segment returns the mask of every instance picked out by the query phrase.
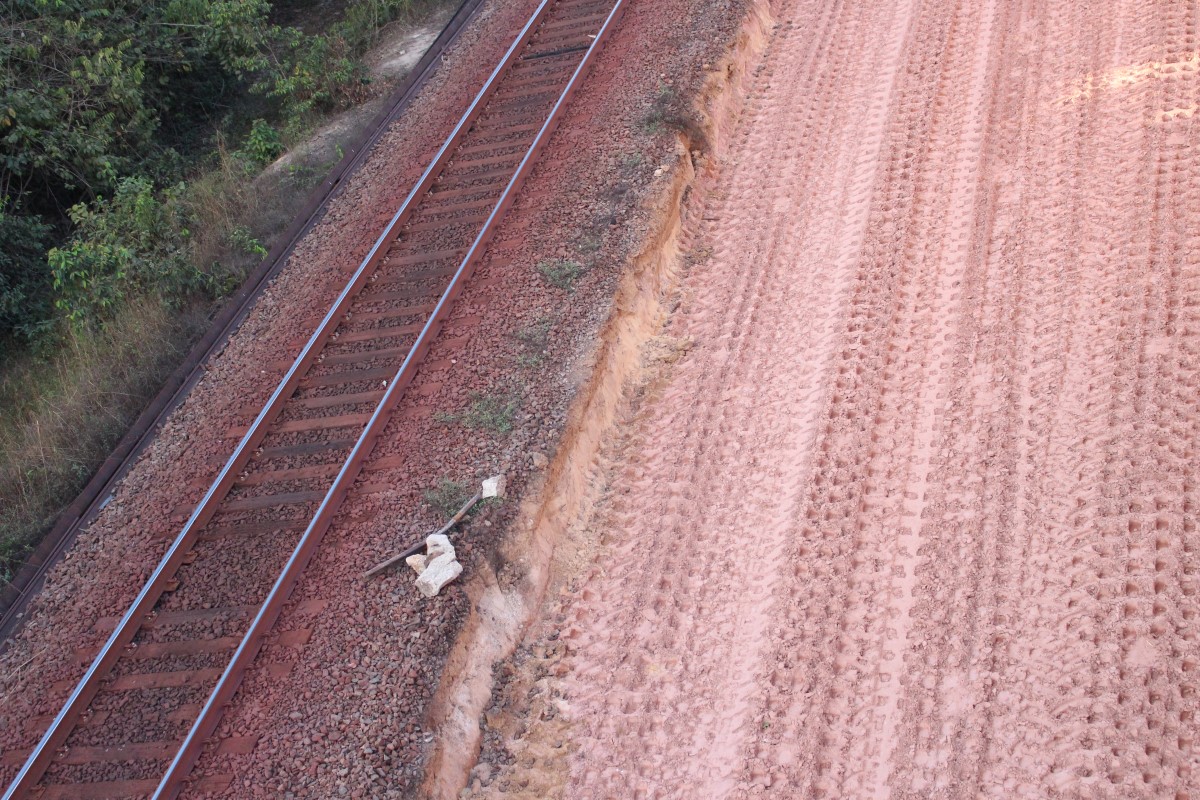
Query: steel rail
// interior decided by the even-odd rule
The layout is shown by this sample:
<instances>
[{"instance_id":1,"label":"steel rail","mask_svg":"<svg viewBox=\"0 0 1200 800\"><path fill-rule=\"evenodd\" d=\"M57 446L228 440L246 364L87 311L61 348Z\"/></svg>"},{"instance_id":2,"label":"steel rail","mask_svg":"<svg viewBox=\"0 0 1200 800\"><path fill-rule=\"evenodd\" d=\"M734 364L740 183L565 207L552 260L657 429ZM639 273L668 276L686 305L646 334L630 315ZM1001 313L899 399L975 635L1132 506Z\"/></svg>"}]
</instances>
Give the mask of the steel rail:
<instances>
[{"instance_id":1,"label":"steel rail","mask_svg":"<svg viewBox=\"0 0 1200 800\"><path fill-rule=\"evenodd\" d=\"M215 731L224 712L261 647L263 638L272 628L362 467L415 374L418 365L439 332L450 307L473 272L477 260L511 205L533 164L555 129L563 110L590 67L592 58L609 36L624 9L624 0L616 0L613 7L466 254L375 410L271 590L255 617L156 790L151 800L175 800L181 791L205 744Z\"/></svg>"},{"instance_id":2,"label":"steel rail","mask_svg":"<svg viewBox=\"0 0 1200 800\"><path fill-rule=\"evenodd\" d=\"M199 532L208 523L283 406L358 293L410 215L414 200L426 192L447 162L454 146L471 126L500 75L513 63L521 47L528 42L552 0L542 0L412 189L290 367L140 591L28 757L3 796L3 800L14 800L31 790L41 778L105 679L139 630L144 618L158 601L171 577L176 573Z\"/></svg>"}]
</instances>

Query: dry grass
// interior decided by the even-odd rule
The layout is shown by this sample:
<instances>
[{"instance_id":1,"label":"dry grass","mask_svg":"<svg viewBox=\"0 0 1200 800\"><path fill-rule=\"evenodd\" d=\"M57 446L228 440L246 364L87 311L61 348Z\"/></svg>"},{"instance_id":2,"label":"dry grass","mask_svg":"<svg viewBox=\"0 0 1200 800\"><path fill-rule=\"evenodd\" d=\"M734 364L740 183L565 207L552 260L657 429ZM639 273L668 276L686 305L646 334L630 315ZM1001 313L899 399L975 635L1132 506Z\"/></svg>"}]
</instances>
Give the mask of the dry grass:
<instances>
[{"instance_id":1,"label":"dry grass","mask_svg":"<svg viewBox=\"0 0 1200 800\"><path fill-rule=\"evenodd\" d=\"M152 299L129 304L105 330L91 334L69 334L61 347L47 360L30 357L7 364L0 382L0 579L9 580L67 502L81 489L177 363L204 321L199 309L181 314Z\"/></svg>"},{"instance_id":2,"label":"dry grass","mask_svg":"<svg viewBox=\"0 0 1200 800\"><path fill-rule=\"evenodd\" d=\"M245 168L240 160L230 153L223 141L218 140L213 167L189 181L188 198L191 211L195 218L195 230L193 236L193 257L196 265L206 270L214 264L221 264L225 273L244 274L253 262L253 254L235 246L233 232L242 225L241 220L247 216L247 211L256 207L263 199L257 181L247 179ZM262 234L258 231L252 231L255 238Z\"/></svg>"},{"instance_id":3,"label":"dry grass","mask_svg":"<svg viewBox=\"0 0 1200 800\"><path fill-rule=\"evenodd\" d=\"M224 142L218 141L212 166L189 182L187 195L191 213L195 222L192 240L192 259L202 271L226 276L229 283L225 290L231 291L266 254L274 240L283 232L307 199L307 191L285 183L279 175L265 173L253 178L247 175L244 163L225 146ZM321 173L327 172L331 163Z\"/></svg>"},{"instance_id":4,"label":"dry grass","mask_svg":"<svg viewBox=\"0 0 1200 800\"><path fill-rule=\"evenodd\" d=\"M0 364L0 580L9 581L64 507L75 497L203 330L209 302L197 301L184 311L169 309L155 297L128 300L108 324L96 331L69 331L48 355L21 354ZM307 197L274 175L249 181L240 160L219 143L213 166L189 182L187 198L193 218L192 257L198 267L225 280L224 291L232 291L261 259Z\"/></svg>"}]
</instances>

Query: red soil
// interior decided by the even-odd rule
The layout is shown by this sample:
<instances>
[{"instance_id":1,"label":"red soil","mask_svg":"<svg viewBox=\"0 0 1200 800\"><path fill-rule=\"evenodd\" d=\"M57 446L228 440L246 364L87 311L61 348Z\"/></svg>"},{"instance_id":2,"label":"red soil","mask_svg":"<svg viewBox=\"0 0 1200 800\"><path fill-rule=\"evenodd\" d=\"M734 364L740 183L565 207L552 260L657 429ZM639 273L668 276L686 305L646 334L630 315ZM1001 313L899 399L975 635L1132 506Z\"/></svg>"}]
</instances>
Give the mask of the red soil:
<instances>
[{"instance_id":1,"label":"red soil","mask_svg":"<svg viewBox=\"0 0 1200 800\"><path fill-rule=\"evenodd\" d=\"M1195 119L1200 78L1196 13L1177 2L866 2L787 1L771 4L774 20L748 89L748 109L693 215L691 267L665 334L690 348L631 420L606 489L596 563L562 604L551 604L519 665L533 700L515 725L493 726L525 737L492 742L477 781L482 794L580 798L869 797L1187 798L1200 790L1196 746L1200 546L1196 542L1200 280L1200 130Z\"/></svg>"}]
</instances>

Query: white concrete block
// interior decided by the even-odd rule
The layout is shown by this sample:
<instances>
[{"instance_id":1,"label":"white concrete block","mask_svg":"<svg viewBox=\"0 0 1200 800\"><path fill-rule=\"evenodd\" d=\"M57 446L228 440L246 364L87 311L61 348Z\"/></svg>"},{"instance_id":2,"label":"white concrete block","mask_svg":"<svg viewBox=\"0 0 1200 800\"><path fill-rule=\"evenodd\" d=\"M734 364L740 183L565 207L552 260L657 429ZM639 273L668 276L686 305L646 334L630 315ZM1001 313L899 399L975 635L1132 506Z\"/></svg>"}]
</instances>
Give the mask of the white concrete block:
<instances>
[{"instance_id":1,"label":"white concrete block","mask_svg":"<svg viewBox=\"0 0 1200 800\"><path fill-rule=\"evenodd\" d=\"M440 555L447 554L455 558L455 549L447 536L443 534L435 534L427 537L426 542L426 551L425 555L427 563Z\"/></svg>"},{"instance_id":2,"label":"white concrete block","mask_svg":"<svg viewBox=\"0 0 1200 800\"><path fill-rule=\"evenodd\" d=\"M482 482L481 496L485 499L498 496L504 496L506 484L505 478L502 474L488 478Z\"/></svg>"}]
</instances>

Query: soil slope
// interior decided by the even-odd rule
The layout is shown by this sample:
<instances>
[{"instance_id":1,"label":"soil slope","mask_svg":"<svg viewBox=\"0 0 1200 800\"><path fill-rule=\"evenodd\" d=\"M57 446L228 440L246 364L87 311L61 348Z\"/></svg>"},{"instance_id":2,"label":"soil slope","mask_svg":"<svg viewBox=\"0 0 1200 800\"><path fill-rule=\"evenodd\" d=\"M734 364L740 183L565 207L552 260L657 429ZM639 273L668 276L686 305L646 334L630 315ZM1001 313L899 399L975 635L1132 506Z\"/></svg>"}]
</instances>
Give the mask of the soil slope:
<instances>
[{"instance_id":1,"label":"soil slope","mask_svg":"<svg viewBox=\"0 0 1200 800\"><path fill-rule=\"evenodd\" d=\"M1194 739L1197 688L1200 543L1196 536L1200 292L1197 14L1179 2L1026 0L861 2L790 0L772 5L773 26L750 87L747 108L692 233L691 267L665 334L690 347L636 414L607 486L597 563L562 604L549 608L536 653L567 653L534 688L528 736L486 749L484 759L513 762L495 776L491 762L476 770L475 791L590 798L1189 797L1200 788Z\"/></svg>"}]
</instances>

